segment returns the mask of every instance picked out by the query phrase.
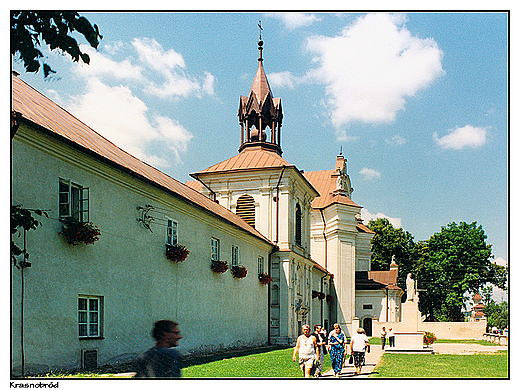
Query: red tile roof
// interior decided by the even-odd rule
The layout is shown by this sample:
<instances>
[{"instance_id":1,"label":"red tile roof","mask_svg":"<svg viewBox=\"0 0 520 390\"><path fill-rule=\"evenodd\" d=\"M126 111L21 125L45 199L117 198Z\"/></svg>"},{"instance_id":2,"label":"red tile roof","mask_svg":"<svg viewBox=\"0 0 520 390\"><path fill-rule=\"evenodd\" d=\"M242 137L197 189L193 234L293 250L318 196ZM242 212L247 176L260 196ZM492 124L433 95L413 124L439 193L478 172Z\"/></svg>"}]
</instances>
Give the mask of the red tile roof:
<instances>
[{"instance_id":1,"label":"red tile roof","mask_svg":"<svg viewBox=\"0 0 520 390\"><path fill-rule=\"evenodd\" d=\"M234 171L254 169L280 167L286 166L295 167L290 164L275 152L265 149L260 146L256 147L249 147L237 155L205 169L197 173L206 173L230 171Z\"/></svg>"},{"instance_id":2,"label":"red tile roof","mask_svg":"<svg viewBox=\"0 0 520 390\"><path fill-rule=\"evenodd\" d=\"M392 269L388 271L368 271L368 275L369 279L372 279L380 283L382 283L388 285L395 285L397 281L398 271L397 269Z\"/></svg>"},{"instance_id":3,"label":"red tile roof","mask_svg":"<svg viewBox=\"0 0 520 390\"><path fill-rule=\"evenodd\" d=\"M62 139L66 139L75 145L92 153L97 157L115 164L140 178L150 182L182 198L188 202L209 212L261 239L273 245L269 240L238 216L224 207L212 201L205 196L126 152L99 134L65 110L24 82L20 78L12 75L12 109L22 115L22 120L34 124L43 128Z\"/></svg>"},{"instance_id":4,"label":"red tile roof","mask_svg":"<svg viewBox=\"0 0 520 390\"><path fill-rule=\"evenodd\" d=\"M317 189L321 196L315 198L312 202L312 208L322 209L334 203L338 203L361 208L361 207L345 195L335 194L333 193L336 188L336 178L332 176L335 172L334 170L321 171L305 172L304 175L311 184Z\"/></svg>"}]
</instances>

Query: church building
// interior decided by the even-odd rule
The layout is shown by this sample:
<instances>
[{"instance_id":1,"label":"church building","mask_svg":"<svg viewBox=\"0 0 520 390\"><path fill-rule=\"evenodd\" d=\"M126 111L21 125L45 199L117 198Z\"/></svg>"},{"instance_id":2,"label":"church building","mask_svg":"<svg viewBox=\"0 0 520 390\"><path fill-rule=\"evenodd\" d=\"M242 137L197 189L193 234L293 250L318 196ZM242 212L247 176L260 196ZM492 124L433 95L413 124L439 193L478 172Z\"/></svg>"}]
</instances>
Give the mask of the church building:
<instances>
[{"instance_id":1,"label":"church building","mask_svg":"<svg viewBox=\"0 0 520 390\"><path fill-rule=\"evenodd\" d=\"M194 180L183 184L126 152L12 74L11 160L11 183L12 205L45 212L37 228L11 236L24 253L14 258L11 270L11 365L13 374L75 368L88 368L131 361L153 344L149 331L155 321L166 318L178 321L183 336L178 349L185 355L274 344L293 345L304 324L321 324L329 330L336 321L349 336L361 325L371 326L372 320L398 321L397 303L402 293L393 279L370 273L371 239L374 234L360 219L361 206L354 203L346 159L341 153L326 171L304 172L282 158L282 100L273 96L263 66L263 43L260 39L257 72L248 95L239 98L237 141L238 154L192 174Z\"/></svg>"}]
</instances>

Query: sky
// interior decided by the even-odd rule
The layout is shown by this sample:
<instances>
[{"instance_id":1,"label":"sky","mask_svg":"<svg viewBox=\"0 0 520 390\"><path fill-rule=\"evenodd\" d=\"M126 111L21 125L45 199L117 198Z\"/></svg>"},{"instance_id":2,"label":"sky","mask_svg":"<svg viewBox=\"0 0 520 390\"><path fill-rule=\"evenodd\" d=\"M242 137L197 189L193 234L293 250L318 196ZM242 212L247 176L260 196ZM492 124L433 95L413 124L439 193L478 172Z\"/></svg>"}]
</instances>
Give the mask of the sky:
<instances>
[{"instance_id":1,"label":"sky","mask_svg":"<svg viewBox=\"0 0 520 390\"><path fill-rule=\"evenodd\" d=\"M57 72L45 81L42 73L26 74L19 62L11 64L21 78L123 149L182 182L193 180L189 175L238 154L240 131L237 115L240 95L248 95L258 64L259 20L262 28L264 66L274 97L281 98L284 115L281 140L284 159L305 171L332 170L340 150L347 159L349 175L354 189L352 199L363 207L362 216L366 224L371 218L384 217L413 235L416 241L425 240L451 222L477 222L486 232L496 263L508 264L508 14L503 12L411 12L407 13L247 12L80 12L93 24L97 24L103 37L97 50L90 48L81 36L75 36L91 59L89 65L73 63L70 58L46 51L46 61ZM503 300L505 295L497 291L494 299Z\"/></svg>"}]
</instances>

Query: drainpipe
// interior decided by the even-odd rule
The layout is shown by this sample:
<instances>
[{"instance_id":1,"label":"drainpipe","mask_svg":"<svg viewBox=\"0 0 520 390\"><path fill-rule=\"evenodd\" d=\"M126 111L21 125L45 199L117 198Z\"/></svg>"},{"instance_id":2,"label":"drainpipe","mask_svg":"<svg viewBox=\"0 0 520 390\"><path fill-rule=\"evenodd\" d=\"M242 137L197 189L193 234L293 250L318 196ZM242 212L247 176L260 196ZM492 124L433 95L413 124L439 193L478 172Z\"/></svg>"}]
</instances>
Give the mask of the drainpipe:
<instances>
[{"instance_id":1,"label":"drainpipe","mask_svg":"<svg viewBox=\"0 0 520 390\"><path fill-rule=\"evenodd\" d=\"M190 176L194 177L197 181L198 181L205 187L210 191L210 199L216 202L216 193L207 185L196 175L195 174Z\"/></svg>"},{"instance_id":2,"label":"drainpipe","mask_svg":"<svg viewBox=\"0 0 520 390\"><path fill-rule=\"evenodd\" d=\"M388 287L387 285L386 290L386 321L388 324L388 318L389 304Z\"/></svg>"},{"instance_id":3,"label":"drainpipe","mask_svg":"<svg viewBox=\"0 0 520 390\"><path fill-rule=\"evenodd\" d=\"M327 272L327 252L328 246L326 234L326 224L323 212L323 209L320 209L321 216L323 221L323 228L324 248L324 267ZM320 283L321 283L320 290L322 293L323 291L323 279L328 275L326 274L321 278ZM323 300L321 300L321 323L323 323Z\"/></svg>"},{"instance_id":4,"label":"drainpipe","mask_svg":"<svg viewBox=\"0 0 520 390\"><path fill-rule=\"evenodd\" d=\"M275 244L278 245L279 237L279 186L286 166L283 166L276 186L276 239Z\"/></svg>"}]
</instances>

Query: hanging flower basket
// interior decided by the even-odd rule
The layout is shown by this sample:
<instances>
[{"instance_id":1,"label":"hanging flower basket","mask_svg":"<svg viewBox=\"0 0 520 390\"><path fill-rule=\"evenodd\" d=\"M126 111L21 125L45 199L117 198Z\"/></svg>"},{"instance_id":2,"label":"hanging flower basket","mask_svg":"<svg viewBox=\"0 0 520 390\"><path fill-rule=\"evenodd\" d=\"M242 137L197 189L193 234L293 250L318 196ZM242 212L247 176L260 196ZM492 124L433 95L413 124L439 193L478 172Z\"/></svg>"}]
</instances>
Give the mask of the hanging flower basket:
<instances>
[{"instance_id":1,"label":"hanging flower basket","mask_svg":"<svg viewBox=\"0 0 520 390\"><path fill-rule=\"evenodd\" d=\"M166 249L165 254L167 259L173 262L178 263L183 262L186 258L190 252L186 248L185 246L177 244L173 245L166 244Z\"/></svg>"},{"instance_id":2,"label":"hanging flower basket","mask_svg":"<svg viewBox=\"0 0 520 390\"><path fill-rule=\"evenodd\" d=\"M319 292L318 297L318 299L323 300L325 297L325 293L321 292Z\"/></svg>"},{"instance_id":3,"label":"hanging flower basket","mask_svg":"<svg viewBox=\"0 0 520 390\"><path fill-rule=\"evenodd\" d=\"M234 278L240 278L238 279L245 278L247 274L247 270L245 266L241 265L236 265L238 266L232 266L231 269L231 274L232 274Z\"/></svg>"},{"instance_id":4,"label":"hanging flower basket","mask_svg":"<svg viewBox=\"0 0 520 390\"><path fill-rule=\"evenodd\" d=\"M423 336L423 343L427 345L428 346L434 343L437 339L435 335L431 332L426 332Z\"/></svg>"},{"instance_id":5,"label":"hanging flower basket","mask_svg":"<svg viewBox=\"0 0 520 390\"><path fill-rule=\"evenodd\" d=\"M312 290L312 299L314 299L318 297L319 293L318 291L314 290Z\"/></svg>"},{"instance_id":6,"label":"hanging flower basket","mask_svg":"<svg viewBox=\"0 0 520 390\"><path fill-rule=\"evenodd\" d=\"M258 276L260 283L261 283L265 285L269 284L272 280L272 278L268 274L264 272L265 273L259 273Z\"/></svg>"},{"instance_id":7,"label":"hanging flower basket","mask_svg":"<svg viewBox=\"0 0 520 390\"><path fill-rule=\"evenodd\" d=\"M332 302L334 298L333 295L326 295L326 301L328 302Z\"/></svg>"},{"instance_id":8,"label":"hanging flower basket","mask_svg":"<svg viewBox=\"0 0 520 390\"><path fill-rule=\"evenodd\" d=\"M220 261L212 260L211 265L211 270L216 273L223 273L227 271L229 267L227 261Z\"/></svg>"},{"instance_id":9,"label":"hanging flower basket","mask_svg":"<svg viewBox=\"0 0 520 390\"><path fill-rule=\"evenodd\" d=\"M81 222L76 220L72 218L69 218L62 221L64 224L59 234L64 237L68 244L74 245L78 245L79 243L92 244L99 239L101 233L99 229L90 222Z\"/></svg>"}]
</instances>

